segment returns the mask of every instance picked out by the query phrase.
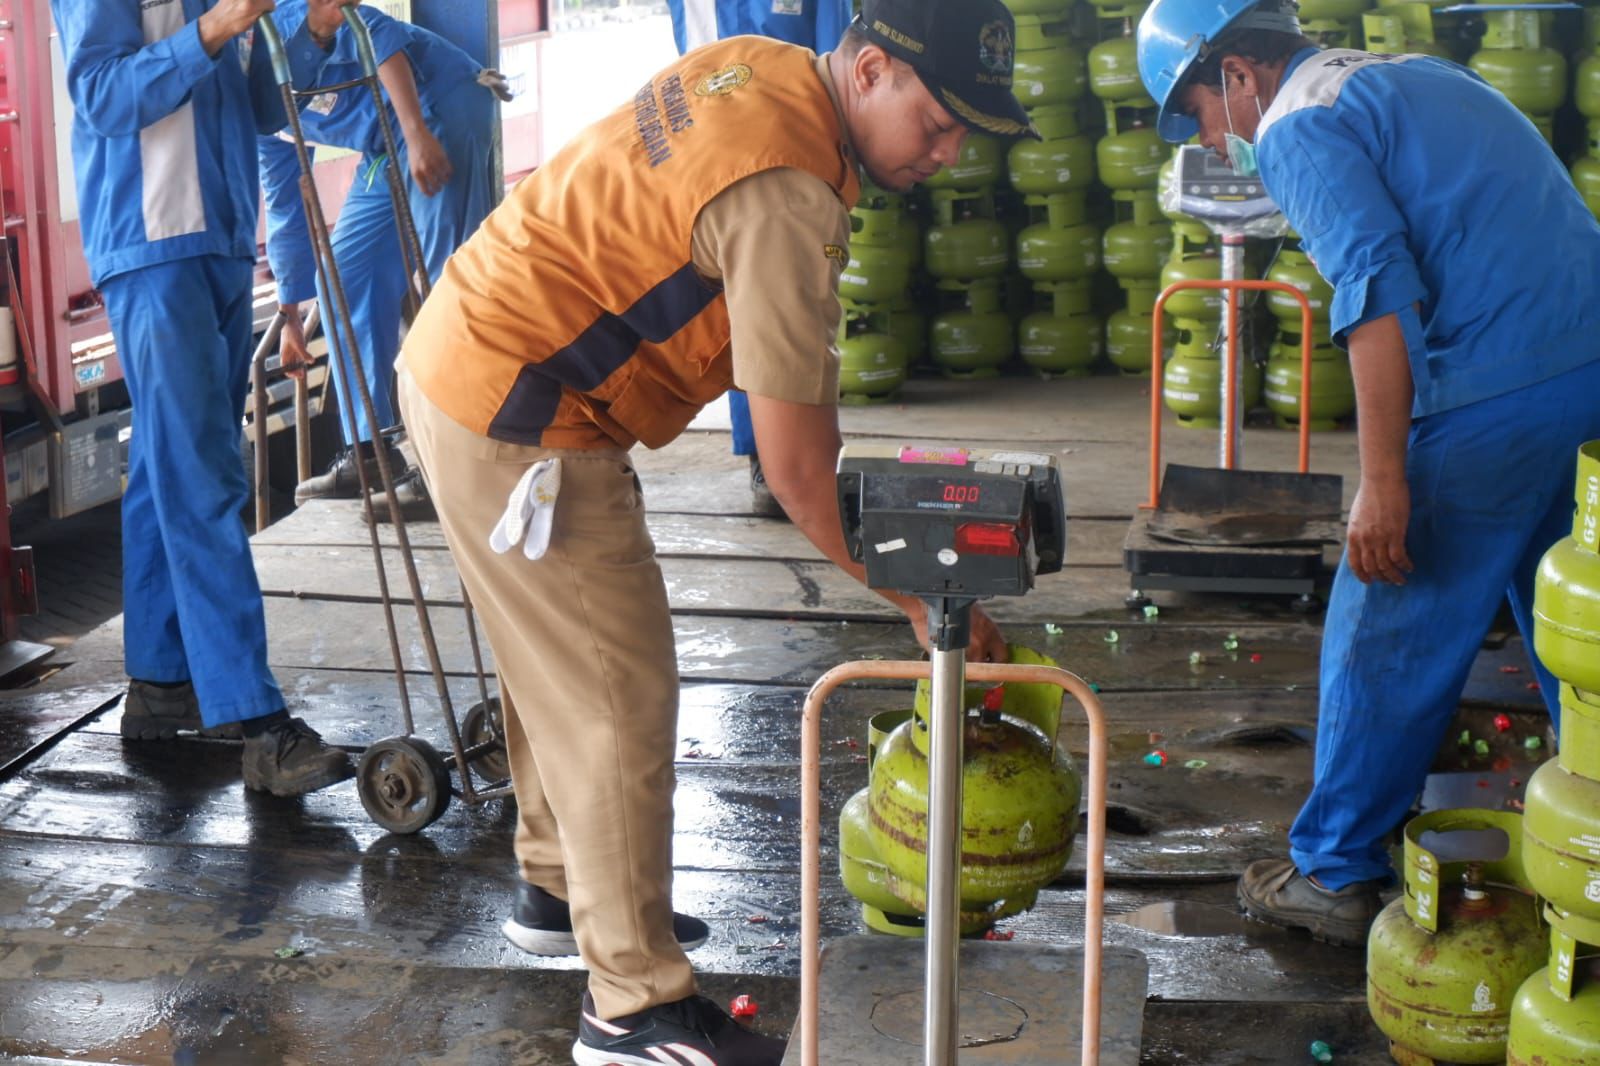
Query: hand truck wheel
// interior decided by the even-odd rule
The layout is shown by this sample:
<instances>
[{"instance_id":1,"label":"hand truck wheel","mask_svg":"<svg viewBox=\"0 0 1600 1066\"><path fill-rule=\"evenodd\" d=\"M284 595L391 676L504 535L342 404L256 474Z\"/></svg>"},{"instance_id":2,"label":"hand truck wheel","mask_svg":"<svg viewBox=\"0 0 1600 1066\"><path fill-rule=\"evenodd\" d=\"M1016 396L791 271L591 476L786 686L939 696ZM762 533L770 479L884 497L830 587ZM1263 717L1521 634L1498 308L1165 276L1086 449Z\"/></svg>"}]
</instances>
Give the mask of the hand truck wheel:
<instances>
[{"instance_id":1,"label":"hand truck wheel","mask_svg":"<svg viewBox=\"0 0 1600 1066\"><path fill-rule=\"evenodd\" d=\"M465 715L462 727L463 747L470 747L492 741L497 747L472 760L471 765L487 782L494 785L510 778L509 762L506 750L502 705L499 697L492 697L485 703L477 703Z\"/></svg>"},{"instance_id":2,"label":"hand truck wheel","mask_svg":"<svg viewBox=\"0 0 1600 1066\"><path fill-rule=\"evenodd\" d=\"M360 760L357 771L357 788L362 804L373 821L393 834L411 834L421 831L438 819L449 805L451 794L450 774L444 760L430 744L418 737L398 736L381 740L366 749Z\"/></svg>"}]
</instances>

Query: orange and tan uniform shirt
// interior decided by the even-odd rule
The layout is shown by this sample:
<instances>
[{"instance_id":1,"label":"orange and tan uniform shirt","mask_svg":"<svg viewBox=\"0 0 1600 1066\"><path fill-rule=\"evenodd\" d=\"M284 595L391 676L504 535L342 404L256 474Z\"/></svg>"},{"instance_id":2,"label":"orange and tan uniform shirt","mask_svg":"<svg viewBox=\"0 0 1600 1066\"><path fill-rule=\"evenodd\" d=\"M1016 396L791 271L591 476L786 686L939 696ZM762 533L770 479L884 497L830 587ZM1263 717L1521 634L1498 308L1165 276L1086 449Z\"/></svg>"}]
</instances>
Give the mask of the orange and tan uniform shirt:
<instances>
[{"instance_id":1,"label":"orange and tan uniform shirt","mask_svg":"<svg viewBox=\"0 0 1600 1066\"><path fill-rule=\"evenodd\" d=\"M518 185L451 260L404 343L404 365L428 399L462 427L496 440L554 448L660 447L676 437L700 409L733 384L760 395L805 404L837 401L838 277L848 257L849 211L860 194L859 177L825 59L805 49L757 37L736 37L690 52L643 87L632 102L595 125Z\"/></svg>"}]
</instances>

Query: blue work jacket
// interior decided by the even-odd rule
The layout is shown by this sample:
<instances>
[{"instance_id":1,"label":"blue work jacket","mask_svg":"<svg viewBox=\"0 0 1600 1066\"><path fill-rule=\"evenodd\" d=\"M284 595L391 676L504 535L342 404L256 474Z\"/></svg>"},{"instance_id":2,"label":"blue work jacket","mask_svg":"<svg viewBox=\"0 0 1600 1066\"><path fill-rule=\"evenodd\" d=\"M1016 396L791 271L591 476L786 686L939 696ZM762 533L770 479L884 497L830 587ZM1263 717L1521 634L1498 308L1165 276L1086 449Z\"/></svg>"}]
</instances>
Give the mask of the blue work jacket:
<instances>
[{"instance_id":1,"label":"blue work jacket","mask_svg":"<svg viewBox=\"0 0 1600 1066\"><path fill-rule=\"evenodd\" d=\"M202 47L197 20L211 5L201 0L51 0L65 60L67 89L74 108L72 150L84 248L94 285L128 270L203 254L255 259L258 194L255 142L258 133L280 129L286 119L262 36L255 32L228 41L213 58ZM303 29L285 40L296 85L309 84L325 56Z\"/></svg>"},{"instance_id":2,"label":"blue work jacket","mask_svg":"<svg viewBox=\"0 0 1600 1066\"><path fill-rule=\"evenodd\" d=\"M681 53L716 40L738 35L760 35L803 46L818 52L830 51L836 46L852 17L851 0L668 0L677 46Z\"/></svg>"},{"instance_id":3,"label":"blue work jacket","mask_svg":"<svg viewBox=\"0 0 1600 1066\"><path fill-rule=\"evenodd\" d=\"M1576 191L1567 172L1528 118L1475 73L1435 57L1306 48L1294 56L1256 134L1261 177L1325 279L1336 289L1329 316L1335 341L1343 345L1353 328L1394 312L1400 317L1415 385L1414 418L1499 396L1600 358L1600 227Z\"/></svg>"},{"instance_id":4,"label":"blue work jacket","mask_svg":"<svg viewBox=\"0 0 1600 1066\"><path fill-rule=\"evenodd\" d=\"M267 210L267 253L282 303L298 303L316 297L315 259L298 187L299 167L297 155L286 134L260 137L258 147L260 172ZM380 64L403 50L409 62L424 115L442 123L450 121L447 102L450 92L476 79L481 66L463 50L430 31L390 17L365 4L359 9L372 37L375 63ZM309 142L361 152L377 160L385 151L382 133L369 88L361 85L300 100L301 129ZM338 85L361 78L363 72L350 29L341 26L329 58L311 87ZM305 0L285 0L274 12L285 33L303 24L306 12ZM356 176L357 183L382 182L388 179L370 162ZM390 124L397 142L402 142L398 120L385 97Z\"/></svg>"}]
</instances>

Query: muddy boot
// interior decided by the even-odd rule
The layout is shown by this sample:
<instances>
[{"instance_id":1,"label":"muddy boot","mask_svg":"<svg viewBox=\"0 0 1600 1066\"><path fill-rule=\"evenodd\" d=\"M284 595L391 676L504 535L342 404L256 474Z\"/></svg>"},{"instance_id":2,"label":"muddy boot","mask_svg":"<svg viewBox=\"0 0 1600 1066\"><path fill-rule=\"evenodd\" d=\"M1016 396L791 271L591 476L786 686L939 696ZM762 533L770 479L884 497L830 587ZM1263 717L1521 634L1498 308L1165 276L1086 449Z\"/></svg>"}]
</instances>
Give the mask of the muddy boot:
<instances>
[{"instance_id":1,"label":"muddy boot","mask_svg":"<svg viewBox=\"0 0 1600 1066\"><path fill-rule=\"evenodd\" d=\"M204 725L196 695L190 682L169 686L131 679L124 701L120 733L125 740L161 740L174 738L179 732L194 732L207 737L238 739L242 733L237 722L207 729Z\"/></svg>"},{"instance_id":2,"label":"muddy boot","mask_svg":"<svg viewBox=\"0 0 1600 1066\"><path fill-rule=\"evenodd\" d=\"M750 455L750 486L753 512L759 516L786 519L786 514L767 484L758 454Z\"/></svg>"},{"instance_id":3,"label":"muddy boot","mask_svg":"<svg viewBox=\"0 0 1600 1066\"><path fill-rule=\"evenodd\" d=\"M395 492L403 521L437 521L437 514L419 470L414 467L408 469L396 467ZM372 504L374 518L380 522L392 522L387 494L379 491L374 493Z\"/></svg>"},{"instance_id":4,"label":"muddy boot","mask_svg":"<svg viewBox=\"0 0 1600 1066\"><path fill-rule=\"evenodd\" d=\"M590 993L584 993L578 1040L573 1049L573 1062L579 1066L652 1066L658 1063L693 1063L699 1066L780 1066L786 1047L785 1041L761 1035L742 1027L707 998L694 996L609 1020L599 1018Z\"/></svg>"},{"instance_id":5,"label":"muddy boot","mask_svg":"<svg viewBox=\"0 0 1600 1066\"><path fill-rule=\"evenodd\" d=\"M247 736L244 742L243 773L245 787L279 796L299 796L332 785L353 775L354 767L349 755L341 749L326 744L319 734L298 718L285 717L256 736Z\"/></svg>"},{"instance_id":6,"label":"muddy boot","mask_svg":"<svg viewBox=\"0 0 1600 1066\"><path fill-rule=\"evenodd\" d=\"M519 880L517 896L512 914L502 926L503 935L514 945L528 953L543 956L571 956L580 954L572 928L568 903L536 886ZM673 913L673 934L683 950L688 951L703 945L710 934L706 923L692 916Z\"/></svg>"},{"instance_id":7,"label":"muddy boot","mask_svg":"<svg viewBox=\"0 0 1600 1066\"><path fill-rule=\"evenodd\" d=\"M1346 947L1362 947L1366 945L1369 927L1381 908L1378 881L1357 882L1335 891L1323 888L1299 873L1292 861L1285 859L1267 859L1251 863L1238 882L1238 899L1244 911L1253 918L1283 927L1307 929L1315 940Z\"/></svg>"}]
</instances>

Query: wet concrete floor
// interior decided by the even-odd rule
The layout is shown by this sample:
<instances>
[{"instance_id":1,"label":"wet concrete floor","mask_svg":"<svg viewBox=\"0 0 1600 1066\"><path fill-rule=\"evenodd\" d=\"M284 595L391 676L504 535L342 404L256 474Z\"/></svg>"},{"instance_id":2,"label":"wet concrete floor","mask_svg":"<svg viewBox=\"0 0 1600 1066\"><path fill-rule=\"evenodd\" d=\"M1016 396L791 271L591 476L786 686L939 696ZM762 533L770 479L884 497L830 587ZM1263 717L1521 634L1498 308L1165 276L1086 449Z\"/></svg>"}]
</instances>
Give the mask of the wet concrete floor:
<instances>
[{"instance_id":1,"label":"wet concrete floor","mask_svg":"<svg viewBox=\"0 0 1600 1066\"><path fill-rule=\"evenodd\" d=\"M524 957L498 934L514 888L509 801L455 803L423 834L393 837L371 822L349 783L296 802L249 795L239 786L237 744L195 739L125 746L117 732L122 675L120 617L65 648L46 682L0 696L0 1058L113 1063L567 1063L583 976L576 961ZM1342 1063L1386 1062L1383 1042L1365 1014L1363 956L1242 919L1232 883L1249 860L1284 852L1287 828L1310 784L1321 619L1267 598L1162 594L1155 618L1125 610L1119 536L1143 492L1145 386L1135 379L1097 378L1082 382L916 383L905 404L845 413L847 435L1022 444L1062 456L1071 514L1068 570L1025 598L993 605L1009 639L1041 650L1101 687L1112 732L1106 943L1146 954L1150 972L1142 1063L1298 1063L1312 1039L1329 1041ZM712 924L711 941L692 955L714 999L748 992L762 1005L758 1026L782 1034L794 1018L798 959L798 720L806 685L840 660L911 656L911 634L882 603L831 572L788 524L750 516L744 460L729 455L714 413L672 447L636 456L672 596L683 684L678 766L675 904ZM296 712L352 751L403 729L366 531L352 502L306 506L256 538L274 666ZM1446 743L1429 801L1510 807L1550 740L1519 639L1498 631L1484 647L1462 709L1463 727L1492 744L1489 754ZM824 935L861 932L857 907L833 875L837 809L865 782L866 719L910 703L910 692L870 683L837 695L824 720ZM478 700L457 586L435 527L422 525L413 536L457 714ZM1082 857L1030 912L1003 924L1015 946L1082 944ZM446 736L412 608L397 607L418 733L443 748ZM1354 477L1354 434L1318 435L1313 467ZM1268 430L1246 438L1254 464L1286 469L1294 439ZM1170 459L1206 463L1215 444L1211 434L1169 433ZM1081 717L1068 711L1058 741L1081 762L1087 739ZM1513 727L1501 734L1489 720L1503 710Z\"/></svg>"}]
</instances>

